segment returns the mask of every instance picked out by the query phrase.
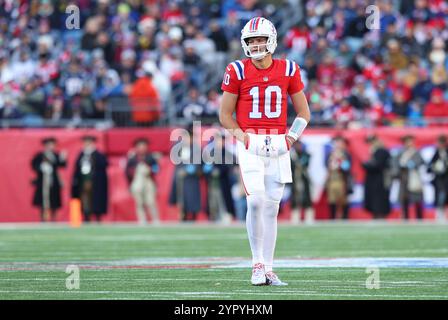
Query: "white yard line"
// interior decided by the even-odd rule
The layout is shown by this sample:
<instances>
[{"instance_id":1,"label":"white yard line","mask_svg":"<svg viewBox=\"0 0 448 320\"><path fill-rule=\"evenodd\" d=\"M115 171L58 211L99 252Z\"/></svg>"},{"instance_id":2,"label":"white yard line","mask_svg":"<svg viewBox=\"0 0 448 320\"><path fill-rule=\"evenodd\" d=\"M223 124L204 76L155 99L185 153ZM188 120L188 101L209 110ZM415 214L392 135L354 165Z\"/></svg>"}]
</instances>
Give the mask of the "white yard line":
<instances>
[{"instance_id":1,"label":"white yard line","mask_svg":"<svg viewBox=\"0 0 448 320\"><path fill-rule=\"evenodd\" d=\"M215 268L219 269L249 268L251 267L251 261L247 259L239 258L207 257L201 257L197 258L153 258L98 261L79 261L53 262L48 263L42 262L0 262L0 270L5 271L17 269L25 269L38 270L60 270L65 268L69 264L73 264L77 265L82 269L87 269L91 270L100 269L134 269L183 268ZM388 268L448 268L448 258L439 258L417 257L413 258L391 257L377 257L375 258L369 257L351 258L300 258L278 259L275 262L275 268L288 268L292 269L301 268L365 268L369 267Z\"/></svg>"},{"instance_id":2,"label":"white yard line","mask_svg":"<svg viewBox=\"0 0 448 320\"><path fill-rule=\"evenodd\" d=\"M222 292L216 291L187 292L153 291L120 291L98 290L89 290L85 291L81 290L72 290L74 291L62 290L0 290L0 293L11 294L59 294L74 295L74 296L82 294L117 294L140 295L176 295L181 297L192 296L222 297L223 295L232 296L236 295L259 296L286 296L290 297L297 296L301 296L305 297L310 296L333 297L373 298L392 298L415 299L433 299L435 298L448 299L448 294L444 295L423 295L412 295L408 294L404 295L398 294L366 294L360 293L356 294L342 293L319 293L315 291L303 291L287 290L264 292L254 292L254 288L253 290L245 290L223 291Z\"/></svg>"},{"instance_id":3,"label":"white yard line","mask_svg":"<svg viewBox=\"0 0 448 320\"><path fill-rule=\"evenodd\" d=\"M208 279L200 278L129 278L125 279L121 278L87 278L83 277L83 281L88 282L116 281L119 282L159 282L166 281L170 282L183 281L188 281L192 282L196 281L203 282L212 282L216 283L237 282L248 283L250 280L221 278ZM349 283L365 285L365 280L335 280L313 279L298 279L290 280L288 279L287 283L322 283L335 284L339 283L344 284ZM439 282L448 282L448 279L431 279L431 281L381 281L382 284L391 285L401 285L410 286L414 285L423 286L428 285L426 286L438 285ZM52 281L59 282L63 280L57 278L0 278L0 281L30 281L28 282L37 281Z\"/></svg>"}]
</instances>

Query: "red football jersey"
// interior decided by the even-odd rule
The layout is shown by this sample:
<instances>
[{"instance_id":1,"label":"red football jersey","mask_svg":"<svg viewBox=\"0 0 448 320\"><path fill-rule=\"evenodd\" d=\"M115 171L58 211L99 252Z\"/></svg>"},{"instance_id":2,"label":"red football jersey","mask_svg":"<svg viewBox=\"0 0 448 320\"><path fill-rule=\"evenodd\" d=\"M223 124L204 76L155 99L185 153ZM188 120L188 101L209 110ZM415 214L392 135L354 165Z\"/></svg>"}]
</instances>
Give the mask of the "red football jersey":
<instances>
[{"instance_id":1,"label":"red football jersey","mask_svg":"<svg viewBox=\"0 0 448 320\"><path fill-rule=\"evenodd\" d=\"M228 65L225 72L221 89L228 92L238 95L236 110L236 121L243 131L250 129L263 132L264 131L275 130L280 134L286 133L287 121L287 96L301 91L304 87L303 83L301 79L299 67L296 63L289 60L284 60L274 59L270 67L266 69L257 69L250 59L236 60Z\"/></svg>"}]
</instances>

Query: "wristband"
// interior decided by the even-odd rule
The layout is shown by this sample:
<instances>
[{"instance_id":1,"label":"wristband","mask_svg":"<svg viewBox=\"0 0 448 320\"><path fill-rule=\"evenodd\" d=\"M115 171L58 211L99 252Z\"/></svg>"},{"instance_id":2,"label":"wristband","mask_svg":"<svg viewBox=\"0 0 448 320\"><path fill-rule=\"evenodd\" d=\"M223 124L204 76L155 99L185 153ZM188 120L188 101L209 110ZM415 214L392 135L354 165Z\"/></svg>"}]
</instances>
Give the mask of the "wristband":
<instances>
[{"instance_id":1,"label":"wristband","mask_svg":"<svg viewBox=\"0 0 448 320\"><path fill-rule=\"evenodd\" d=\"M300 137L308 123L307 122L304 118L298 117L296 117L287 135L288 136L294 139L295 141Z\"/></svg>"}]
</instances>

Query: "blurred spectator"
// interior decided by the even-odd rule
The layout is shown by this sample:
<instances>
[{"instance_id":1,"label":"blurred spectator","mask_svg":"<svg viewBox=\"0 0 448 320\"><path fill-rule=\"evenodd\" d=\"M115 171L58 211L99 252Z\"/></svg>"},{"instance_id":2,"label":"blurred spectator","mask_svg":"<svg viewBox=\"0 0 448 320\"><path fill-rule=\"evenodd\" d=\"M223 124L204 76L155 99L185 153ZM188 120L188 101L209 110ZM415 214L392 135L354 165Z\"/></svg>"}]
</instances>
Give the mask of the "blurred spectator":
<instances>
[{"instance_id":1,"label":"blurred spectator","mask_svg":"<svg viewBox=\"0 0 448 320\"><path fill-rule=\"evenodd\" d=\"M448 118L448 101L444 100L443 91L438 88L434 88L431 93L431 99L426 105L424 109L424 117L430 120L435 121L440 120L443 118Z\"/></svg>"},{"instance_id":2,"label":"blurred spectator","mask_svg":"<svg viewBox=\"0 0 448 320\"><path fill-rule=\"evenodd\" d=\"M346 27L344 32L344 36L346 36L349 47L353 50L356 50L360 48L362 44L362 38L368 31L365 21L365 12L363 6L358 6L360 7L355 8L351 18L348 20L346 15Z\"/></svg>"},{"instance_id":3,"label":"blurred spectator","mask_svg":"<svg viewBox=\"0 0 448 320\"><path fill-rule=\"evenodd\" d=\"M431 160L428 165L428 172L433 174L432 184L434 185L435 192L435 196L436 218L440 221L445 221L446 217L445 207L448 205L448 148L447 137L444 135L440 135L437 140L436 150Z\"/></svg>"},{"instance_id":4,"label":"blurred spectator","mask_svg":"<svg viewBox=\"0 0 448 320\"><path fill-rule=\"evenodd\" d=\"M140 50L150 50L152 51L156 49L156 41L155 37L156 27L156 23L155 19L149 16L144 16L140 21L138 25L138 30L140 34L138 38L138 46Z\"/></svg>"},{"instance_id":5,"label":"blurred spectator","mask_svg":"<svg viewBox=\"0 0 448 320\"><path fill-rule=\"evenodd\" d=\"M31 78L34 74L36 70L36 61L32 59L29 54L26 50L21 50L19 53L19 57L16 61L12 63L11 68L14 75L14 80L20 84L25 84L27 80Z\"/></svg>"},{"instance_id":6,"label":"blurred spectator","mask_svg":"<svg viewBox=\"0 0 448 320\"><path fill-rule=\"evenodd\" d=\"M206 107L206 98L201 94L197 88L190 88L188 95L182 104L182 109L180 110L178 115L190 121L195 120L199 118L204 114Z\"/></svg>"},{"instance_id":7,"label":"blurred spectator","mask_svg":"<svg viewBox=\"0 0 448 320\"><path fill-rule=\"evenodd\" d=\"M224 136L219 132L213 135L213 139L204 149L204 162L205 162L201 168L207 184L207 196L208 204L207 209L210 221L216 221L224 223L230 223L232 220L232 216L235 216L235 212L231 189L232 183L232 164L236 163L234 156L226 149Z\"/></svg>"},{"instance_id":8,"label":"blurred spectator","mask_svg":"<svg viewBox=\"0 0 448 320\"><path fill-rule=\"evenodd\" d=\"M353 191L351 172L351 158L347 150L347 141L341 136L336 136L333 140L333 149L329 155L326 162L328 170L328 174L326 184L326 189L330 211L330 216L332 220L336 219L338 210L342 209L342 219L349 219L349 206L348 197Z\"/></svg>"},{"instance_id":9,"label":"blurred spectator","mask_svg":"<svg viewBox=\"0 0 448 320\"><path fill-rule=\"evenodd\" d=\"M169 77L173 84L180 81L184 79L185 75L184 74L184 65L181 59L181 54L176 50L170 50L161 56L160 63L160 69L163 73Z\"/></svg>"},{"instance_id":10,"label":"blurred spectator","mask_svg":"<svg viewBox=\"0 0 448 320\"><path fill-rule=\"evenodd\" d=\"M207 25L209 19L209 15L208 4L204 4L203 1L196 1L191 4L186 6L185 5L186 17L189 22L202 29Z\"/></svg>"},{"instance_id":11,"label":"blurred spectator","mask_svg":"<svg viewBox=\"0 0 448 320\"><path fill-rule=\"evenodd\" d=\"M159 70L154 62L146 59L142 66L143 71L147 73L152 75L152 82L158 93L161 101L165 105L167 104L170 98L171 92L172 92L171 83L168 77Z\"/></svg>"},{"instance_id":12,"label":"blurred spectator","mask_svg":"<svg viewBox=\"0 0 448 320\"><path fill-rule=\"evenodd\" d=\"M371 213L374 219L386 218L390 212L391 206L389 198L389 192L391 185L391 177L390 173L391 167L391 157L389 151L384 146L377 136L371 135L366 138L366 141L369 145L369 159L362 164L366 174L364 182L364 208Z\"/></svg>"},{"instance_id":13,"label":"blurred spectator","mask_svg":"<svg viewBox=\"0 0 448 320\"><path fill-rule=\"evenodd\" d=\"M136 215L140 225L144 225L147 223L146 216L146 210L149 210L152 216L152 220L153 224L159 224L159 213L156 200L157 194L157 190L155 182L155 176L159 171L159 166L155 156L148 151L148 140L145 138L138 138L134 143L134 147L128 154L128 158L126 168L126 174L130 188L131 193L135 201L136 207Z\"/></svg>"},{"instance_id":14,"label":"blurred spectator","mask_svg":"<svg viewBox=\"0 0 448 320\"><path fill-rule=\"evenodd\" d=\"M409 105L406 100L404 94L402 90L396 90L398 91L394 91L393 95L392 106L392 114L397 118L402 118L402 119L407 117L409 113Z\"/></svg>"},{"instance_id":15,"label":"blurred spectator","mask_svg":"<svg viewBox=\"0 0 448 320\"><path fill-rule=\"evenodd\" d=\"M412 96L417 100L421 100L424 102L428 102L430 99L431 93L433 89L434 86L428 77L428 72L423 69L419 71L418 81L412 90Z\"/></svg>"},{"instance_id":16,"label":"blurred spectator","mask_svg":"<svg viewBox=\"0 0 448 320\"><path fill-rule=\"evenodd\" d=\"M198 55L200 55L201 60L209 69L215 70L216 66L216 52L215 43L210 39L206 37L204 33L200 30L198 30L194 37L191 41L191 44Z\"/></svg>"},{"instance_id":17,"label":"blurred spectator","mask_svg":"<svg viewBox=\"0 0 448 320\"><path fill-rule=\"evenodd\" d=\"M384 32L390 26L391 26L395 25L396 21L397 21L395 9L393 5L392 4L385 1L380 2L381 17L380 22L381 32Z\"/></svg>"},{"instance_id":18,"label":"blurred spectator","mask_svg":"<svg viewBox=\"0 0 448 320\"><path fill-rule=\"evenodd\" d=\"M106 31L102 31L100 32L99 32L95 40L95 49L100 49L103 56L106 62L110 65L112 65L114 61L114 48L109 35Z\"/></svg>"},{"instance_id":19,"label":"blurred spectator","mask_svg":"<svg viewBox=\"0 0 448 320\"><path fill-rule=\"evenodd\" d=\"M290 51L288 58L295 61L300 65L303 65L304 59L305 54L307 50L311 48L311 44L312 42L310 33L306 24L300 23L289 30L285 36L284 41L285 47L289 49Z\"/></svg>"},{"instance_id":20,"label":"blurred spectator","mask_svg":"<svg viewBox=\"0 0 448 320\"><path fill-rule=\"evenodd\" d=\"M410 103L409 107L408 120L408 125L410 126L414 126L421 127L425 125L425 122L423 118L423 106L421 102L419 101L415 101Z\"/></svg>"},{"instance_id":21,"label":"blurred spectator","mask_svg":"<svg viewBox=\"0 0 448 320\"><path fill-rule=\"evenodd\" d=\"M50 119L54 121L58 121L62 119L68 119L71 115L66 107L62 89L58 87L54 87L52 92L47 99L46 104L44 115L45 118Z\"/></svg>"},{"instance_id":22,"label":"blurred spectator","mask_svg":"<svg viewBox=\"0 0 448 320\"><path fill-rule=\"evenodd\" d=\"M82 87L80 92L72 97L69 101L70 101L70 110L73 120L80 122L82 118L95 118L96 113L94 100L93 100L90 87L84 84Z\"/></svg>"},{"instance_id":23,"label":"blurred spectator","mask_svg":"<svg viewBox=\"0 0 448 320\"><path fill-rule=\"evenodd\" d=\"M68 101L73 97L81 92L82 88L87 85L88 77L87 73L82 69L81 62L78 58L74 58L69 64L67 72L62 75L59 81L60 86L62 87L65 93L66 98Z\"/></svg>"},{"instance_id":24,"label":"blurred spectator","mask_svg":"<svg viewBox=\"0 0 448 320\"><path fill-rule=\"evenodd\" d=\"M182 137L181 141L176 144L173 148L178 150L176 168L174 173L173 180L169 201L170 204L180 206L181 220L184 221L196 220L197 215L201 208L201 202L200 179L202 172L200 163L195 163L194 153L201 149L193 140L189 133L185 133Z\"/></svg>"},{"instance_id":25,"label":"blurred spectator","mask_svg":"<svg viewBox=\"0 0 448 320\"><path fill-rule=\"evenodd\" d=\"M162 48L165 43L169 42L169 38L170 24L169 24L165 21L163 21L158 29L158 30L155 35L155 43L157 47ZM187 33L188 28L187 30L188 24L185 28L185 33Z\"/></svg>"},{"instance_id":26,"label":"blurred spectator","mask_svg":"<svg viewBox=\"0 0 448 320\"><path fill-rule=\"evenodd\" d=\"M184 69L188 77L190 84L195 87L199 87L203 84L205 77L203 67L200 56L197 54L192 41L188 40L189 41L185 41L184 47L185 47L183 59Z\"/></svg>"},{"instance_id":27,"label":"blurred spectator","mask_svg":"<svg viewBox=\"0 0 448 320\"><path fill-rule=\"evenodd\" d=\"M216 50L219 53L227 53L229 49L229 42L224 30L218 19L213 19L209 22L208 29L209 27L209 32L208 37L214 42Z\"/></svg>"},{"instance_id":28,"label":"blurred spectator","mask_svg":"<svg viewBox=\"0 0 448 320\"><path fill-rule=\"evenodd\" d=\"M88 19L85 24L85 31L81 39L81 49L89 51L93 50L95 48L96 40L98 34L100 30L99 19L95 16L93 16Z\"/></svg>"},{"instance_id":29,"label":"blurred spectator","mask_svg":"<svg viewBox=\"0 0 448 320\"><path fill-rule=\"evenodd\" d=\"M51 81L55 81L59 76L59 67L57 64L56 60L52 59L49 52L41 52L39 55L39 59L36 68L35 75L41 78L44 84L46 84L50 82Z\"/></svg>"},{"instance_id":30,"label":"blurred spectator","mask_svg":"<svg viewBox=\"0 0 448 320\"><path fill-rule=\"evenodd\" d=\"M424 55L424 49L418 42L415 35L415 25L414 27L410 21L406 26L404 32L404 33L400 38L400 42L402 46L404 52L410 56L416 56L420 57Z\"/></svg>"},{"instance_id":31,"label":"blurred spectator","mask_svg":"<svg viewBox=\"0 0 448 320\"><path fill-rule=\"evenodd\" d=\"M170 1L167 6L165 10L162 11L162 17L161 17L163 21L167 21L170 25L182 24L185 20L186 18L184 13L176 2Z\"/></svg>"},{"instance_id":32,"label":"blurred spectator","mask_svg":"<svg viewBox=\"0 0 448 320\"><path fill-rule=\"evenodd\" d=\"M371 106L366 112L365 118L366 120L366 126L371 127L379 126L383 125L387 122L386 113L383 106L379 102L372 105Z\"/></svg>"},{"instance_id":33,"label":"blurred spectator","mask_svg":"<svg viewBox=\"0 0 448 320\"><path fill-rule=\"evenodd\" d=\"M429 54L429 60L432 64L437 65L442 65L444 64L446 60L446 56L445 43L443 38L439 37L435 38L434 38L432 42L432 46L431 50Z\"/></svg>"},{"instance_id":34,"label":"blurred spectator","mask_svg":"<svg viewBox=\"0 0 448 320\"><path fill-rule=\"evenodd\" d=\"M0 119L13 119L20 118L22 115L18 107L18 102L20 95L20 86L14 82L12 75L4 76L4 82L2 85L0 82Z\"/></svg>"},{"instance_id":35,"label":"blurred spectator","mask_svg":"<svg viewBox=\"0 0 448 320\"><path fill-rule=\"evenodd\" d=\"M398 41L394 39L390 39L387 44L388 52L387 60L390 65L396 70L400 70L405 69L408 65L409 62L407 57L402 50Z\"/></svg>"},{"instance_id":36,"label":"blurred spectator","mask_svg":"<svg viewBox=\"0 0 448 320\"><path fill-rule=\"evenodd\" d=\"M108 162L106 156L96 149L96 137L87 135L82 138L83 142L83 148L77 158L73 174L71 198L80 199L81 203L81 208L85 221L91 221L91 215L95 216L97 222L101 222L101 216L107 213L108 197L108 181L107 172Z\"/></svg>"},{"instance_id":37,"label":"blurred spectator","mask_svg":"<svg viewBox=\"0 0 448 320\"><path fill-rule=\"evenodd\" d=\"M62 168L66 166L66 152L62 151L60 153L56 151L56 139L53 137L43 138L42 142L44 149L36 154L31 161L32 170L36 173L36 178L32 181L35 188L33 200L33 205L40 208L40 217L42 222L50 221L55 222L57 219L57 211L62 205L61 190L63 185L58 172L59 168Z\"/></svg>"},{"instance_id":38,"label":"blurred spectator","mask_svg":"<svg viewBox=\"0 0 448 320\"><path fill-rule=\"evenodd\" d=\"M132 109L132 120L139 125L147 125L159 119L161 114L161 109L159 95L156 88L152 82L153 76L149 69L145 69L145 74L136 81L133 85L129 96Z\"/></svg>"},{"instance_id":39,"label":"blurred spectator","mask_svg":"<svg viewBox=\"0 0 448 320\"><path fill-rule=\"evenodd\" d=\"M409 219L409 205L415 205L416 213L418 219L423 219L423 183L419 168L424 164L424 162L419 152L414 145L414 137L410 135L406 135L402 139L404 146L403 150L398 154L394 161L394 165L395 177L399 179L400 186L399 195L399 200L402 207L404 219Z\"/></svg>"},{"instance_id":40,"label":"blurred spectator","mask_svg":"<svg viewBox=\"0 0 448 320\"><path fill-rule=\"evenodd\" d=\"M131 83L137 79L136 70L137 69L136 54L134 50L132 49L127 49L121 52L120 65L118 68L118 72L119 72L121 76L125 76L130 79Z\"/></svg>"},{"instance_id":41,"label":"blurred spectator","mask_svg":"<svg viewBox=\"0 0 448 320\"><path fill-rule=\"evenodd\" d=\"M350 103L348 99L343 99L340 105L336 106L336 110L334 113L334 117L336 121L336 124L338 128L347 128L350 122L351 122L356 119L355 118L355 111L353 107Z\"/></svg>"},{"instance_id":42,"label":"blurred spectator","mask_svg":"<svg viewBox=\"0 0 448 320\"><path fill-rule=\"evenodd\" d=\"M293 175L293 180L291 198L291 222L297 224L301 222L302 208L304 212L304 222L311 225L314 221L315 217L311 195L311 183L308 171L311 155L305 150L305 146L301 141L297 141L293 146L291 153L291 164Z\"/></svg>"},{"instance_id":43,"label":"blurred spectator","mask_svg":"<svg viewBox=\"0 0 448 320\"><path fill-rule=\"evenodd\" d=\"M37 77L33 77L23 85L22 95L19 99L18 103L20 106L20 111L27 117L35 116L40 118L44 115L45 107L45 92L41 84L41 80Z\"/></svg>"},{"instance_id":44,"label":"blurred spectator","mask_svg":"<svg viewBox=\"0 0 448 320\"><path fill-rule=\"evenodd\" d=\"M216 47L215 57L217 65L217 69L222 70L225 66L227 62L227 53L229 50L229 42L226 36L224 31L217 20L212 20L209 25L210 31L208 36L214 43L215 49Z\"/></svg>"},{"instance_id":45,"label":"blurred spectator","mask_svg":"<svg viewBox=\"0 0 448 320\"><path fill-rule=\"evenodd\" d=\"M363 112L370 107L370 101L377 101L378 99L376 91L371 87L366 85L366 77L359 75L355 77L354 82L355 84L352 90L352 93L350 97L350 101L354 108L355 108L359 111Z\"/></svg>"},{"instance_id":46,"label":"blurred spectator","mask_svg":"<svg viewBox=\"0 0 448 320\"><path fill-rule=\"evenodd\" d=\"M448 76L445 65L443 64L437 64L432 68L431 79L432 84L437 87L441 87L439 88L444 89L447 87Z\"/></svg>"},{"instance_id":47,"label":"blurred spectator","mask_svg":"<svg viewBox=\"0 0 448 320\"><path fill-rule=\"evenodd\" d=\"M119 75L117 71L113 69L108 67L107 63L103 59L99 59L94 67L94 71L93 76L94 76L95 86L94 84L95 89L92 93L94 99L99 99L107 97L114 94L114 92L120 84L120 79Z\"/></svg>"},{"instance_id":48,"label":"blurred spectator","mask_svg":"<svg viewBox=\"0 0 448 320\"><path fill-rule=\"evenodd\" d=\"M411 88L415 87L419 79L419 71L420 71L416 63L415 62L411 62L408 67L403 76L403 84L408 87Z\"/></svg>"},{"instance_id":49,"label":"blurred spectator","mask_svg":"<svg viewBox=\"0 0 448 320\"><path fill-rule=\"evenodd\" d=\"M215 89L211 89L208 93L207 95L207 99L203 117L212 121L215 121L218 116L221 103L221 99L222 97Z\"/></svg>"}]
</instances>

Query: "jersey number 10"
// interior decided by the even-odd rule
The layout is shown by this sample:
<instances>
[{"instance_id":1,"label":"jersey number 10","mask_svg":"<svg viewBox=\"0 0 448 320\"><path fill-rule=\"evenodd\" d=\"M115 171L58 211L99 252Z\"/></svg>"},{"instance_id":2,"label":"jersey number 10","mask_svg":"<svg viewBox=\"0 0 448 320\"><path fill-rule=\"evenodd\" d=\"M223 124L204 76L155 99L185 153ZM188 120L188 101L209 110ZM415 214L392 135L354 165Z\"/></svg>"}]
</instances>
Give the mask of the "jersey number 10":
<instances>
[{"instance_id":1,"label":"jersey number 10","mask_svg":"<svg viewBox=\"0 0 448 320\"><path fill-rule=\"evenodd\" d=\"M276 118L280 117L281 111L281 107L282 97L281 88L278 86L268 86L265 90L264 95L265 97L264 102L264 112L267 118ZM259 110L259 91L260 91L258 86L252 88L249 92L253 99L252 106L252 110L249 114L249 118L258 119L262 118L262 114ZM273 111L271 101L272 93L275 93L276 97L274 109Z\"/></svg>"}]
</instances>

